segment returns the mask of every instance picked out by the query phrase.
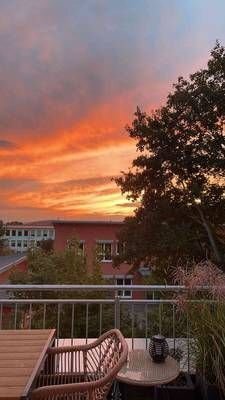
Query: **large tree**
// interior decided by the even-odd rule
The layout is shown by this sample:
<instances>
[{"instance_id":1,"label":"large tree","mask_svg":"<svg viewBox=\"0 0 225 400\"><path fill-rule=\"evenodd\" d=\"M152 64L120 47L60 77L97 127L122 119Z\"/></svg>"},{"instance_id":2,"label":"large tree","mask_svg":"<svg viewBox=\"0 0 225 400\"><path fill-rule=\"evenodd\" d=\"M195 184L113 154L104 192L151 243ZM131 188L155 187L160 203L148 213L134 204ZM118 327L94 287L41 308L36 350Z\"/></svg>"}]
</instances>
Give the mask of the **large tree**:
<instances>
[{"instance_id":1,"label":"large tree","mask_svg":"<svg viewBox=\"0 0 225 400\"><path fill-rule=\"evenodd\" d=\"M167 259L170 263L182 258L197 258L212 257L220 266L224 265L224 249L221 245L221 241L217 241L216 230L220 224L225 223L225 48L218 43L211 52L207 67L196 72L187 79L180 77L170 93L164 106L148 115L138 108L132 125L126 128L130 136L136 140L137 158L133 160L132 165L128 172L123 172L116 180L122 191L130 199L139 203L134 215L126 219L125 226L119 237L127 243L124 257L133 262L147 256Z\"/></svg>"}]
</instances>

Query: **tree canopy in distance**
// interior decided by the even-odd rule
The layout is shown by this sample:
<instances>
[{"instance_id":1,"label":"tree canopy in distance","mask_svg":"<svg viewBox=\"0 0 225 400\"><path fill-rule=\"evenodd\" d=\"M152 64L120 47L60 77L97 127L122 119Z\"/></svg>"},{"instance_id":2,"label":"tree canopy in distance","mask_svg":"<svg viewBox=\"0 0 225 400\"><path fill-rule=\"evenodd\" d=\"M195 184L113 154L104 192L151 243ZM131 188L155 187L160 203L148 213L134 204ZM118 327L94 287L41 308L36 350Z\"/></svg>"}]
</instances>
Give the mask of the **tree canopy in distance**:
<instances>
[{"instance_id":1,"label":"tree canopy in distance","mask_svg":"<svg viewBox=\"0 0 225 400\"><path fill-rule=\"evenodd\" d=\"M207 67L196 72L187 79L180 77L169 94L165 105L149 115L138 108L131 126L127 127L128 135L136 140L137 157L133 160L132 165L128 172L122 172L121 176L114 179L128 199L139 203L134 215L125 219L125 225L120 235L120 239L126 242L126 254L122 257L133 263L148 256L174 263L180 260L200 259L210 257L220 266L224 268L224 247L217 238L216 232L217 228L225 223L225 48L217 41L215 46L211 52Z\"/></svg>"}]
</instances>

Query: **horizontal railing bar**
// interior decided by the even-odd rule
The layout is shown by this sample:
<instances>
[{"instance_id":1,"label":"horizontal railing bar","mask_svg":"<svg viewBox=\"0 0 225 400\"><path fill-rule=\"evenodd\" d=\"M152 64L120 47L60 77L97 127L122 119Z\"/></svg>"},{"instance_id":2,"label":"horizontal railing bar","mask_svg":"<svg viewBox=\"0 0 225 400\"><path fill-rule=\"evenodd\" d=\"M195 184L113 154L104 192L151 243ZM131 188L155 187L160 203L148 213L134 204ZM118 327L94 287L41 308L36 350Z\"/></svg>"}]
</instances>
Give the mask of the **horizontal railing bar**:
<instances>
[{"instance_id":1,"label":"horizontal railing bar","mask_svg":"<svg viewBox=\"0 0 225 400\"><path fill-rule=\"evenodd\" d=\"M100 304L114 304L114 299L19 299L13 298L15 299L0 299L0 304L50 304Z\"/></svg>"},{"instance_id":2,"label":"horizontal railing bar","mask_svg":"<svg viewBox=\"0 0 225 400\"><path fill-rule=\"evenodd\" d=\"M66 291L83 290L94 291L98 290L105 291L113 291L115 292L120 290L147 291L181 291L188 290L188 288L183 285L44 285L40 284L34 285L12 285L0 285L0 290L4 290L19 291L23 290L28 291ZM208 290L211 288L208 286L197 286L196 289L201 290ZM221 289L223 286L220 286Z\"/></svg>"},{"instance_id":3,"label":"horizontal railing bar","mask_svg":"<svg viewBox=\"0 0 225 400\"><path fill-rule=\"evenodd\" d=\"M111 304L115 304L115 299L30 299L20 299L14 298L12 299L0 299L0 304L57 304ZM179 304L179 300L173 299L151 299L147 300L136 299L138 300L132 299L130 300L121 298L119 301L122 304L175 304ZM197 299L195 300L187 300L186 303L214 303L221 302L218 300Z\"/></svg>"},{"instance_id":4,"label":"horizontal railing bar","mask_svg":"<svg viewBox=\"0 0 225 400\"><path fill-rule=\"evenodd\" d=\"M161 304L159 303L166 304L179 304L180 302L179 300L173 299L137 299L139 300L131 299L120 299L120 303L133 304L135 303L140 304ZM185 300L184 298L184 302L191 303L219 303L224 302L221 300L205 299L201 299ZM0 301L1 303L1 299Z\"/></svg>"}]
</instances>

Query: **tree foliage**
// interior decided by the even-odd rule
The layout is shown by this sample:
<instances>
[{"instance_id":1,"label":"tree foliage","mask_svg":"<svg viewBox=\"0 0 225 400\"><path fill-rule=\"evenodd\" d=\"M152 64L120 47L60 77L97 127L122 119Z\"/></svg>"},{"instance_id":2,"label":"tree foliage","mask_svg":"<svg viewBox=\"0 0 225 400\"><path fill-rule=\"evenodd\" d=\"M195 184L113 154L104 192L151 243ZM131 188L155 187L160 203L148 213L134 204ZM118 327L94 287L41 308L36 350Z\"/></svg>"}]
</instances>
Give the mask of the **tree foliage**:
<instances>
[{"instance_id":1,"label":"tree foliage","mask_svg":"<svg viewBox=\"0 0 225 400\"><path fill-rule=\"evenodd\" d=\"M93 265L92 270L88 269L85 256L80 253L79 242L74 239L73 245L60 252L50 251L46 251L40 248L31 249L28 255L28 270L25 272L13 272L10 277L11 284L74 284L78 285L93 284L104 284L100 267L97 263ZM39 292L35 291L19 293L16 295L20 298L39 299L56 299L56 304L52 304L48 305L46 313L46 327L56 328L58 324L57 320L59 309L57 305L57 299L76 299L101 298L103 294L96 291L91 292L83 290L66 292L60 291L56 292L50 291ZM70 337L73 322L72 317L73 312L71 303L60 306L60 330L59 335L62 337ZM75 304L76 336L81 337L85 335L86 310L86 305ZM98 336L98 330L99 306L90 306L91 318L89 322L89 335L94 337ZM39 328L43 327L43 305L33 305L32 327ZM18 324L24 324L25 317L29 317L29 307L20 308L20 317L18 317ZM113 319L111 313L108 322Z\"/></svg>"},{"instance_id":2,"label":"tree foliage","mask_svg":"<svg viewBox=\"0 0 225 400\"><path fill-rule=\"evenodd\" d=\"M3 223L4 222L0 220L0 256L4 256L12 254L12 250L9 247L7 242L4 237L5 231L5 227Z\"/></svg>"},{"instance_id":3,"label":"tree foliage","mask_svg":"<svg viewBox=\"0 0 225 400\"><path fill-rule=\"evenodd\" d=\"M11 276L12 283L37 284L91 284L96 281L96 276L100 285L103 281L100 267L98 264L94 264L92 270L88 270L85 256L80 253L79 244L77 241L73 240L73 245L60 252L54 251L46 251L45 249L39 248L32 249L28 254L28 270L25 272L14 272Z\"/></svg>"},{"instance_id":4,"label":"tree foliage","mask_svg":"<svg viewBox=\"0 0 225 400\"><path fill-rule=\"evenodd\" d=\"M225 48L217 42L211 54L206 68L202 69L191 75L186 79L179 77L167 99L166 105L148 115L138 108L132 125L127 127L128 134L136 141L137 157L133 161L130 170L115 179L123 194L133 201L138 201L139 205L133 216L126 219L124 228L119 238L126 242L126 255L123 257L132 262L149 255L166 260L170 263L182 258L194 258L199 259L211 256L219 265L224 265L224 248L216 236L216 227L225 222Z\"/></svg>"},{"instance_id":5,"label":"tree foliage","mask_svg":"<svg viewBox=\"0 0 225 400\"><path fill-rule=\"evenodd\" d=\"M40 244L40 248L46 253L52 252L53 251L54 243L53 239L49 238L47 239L45 239L41 240Z\"/></svg>"}]
</instances>

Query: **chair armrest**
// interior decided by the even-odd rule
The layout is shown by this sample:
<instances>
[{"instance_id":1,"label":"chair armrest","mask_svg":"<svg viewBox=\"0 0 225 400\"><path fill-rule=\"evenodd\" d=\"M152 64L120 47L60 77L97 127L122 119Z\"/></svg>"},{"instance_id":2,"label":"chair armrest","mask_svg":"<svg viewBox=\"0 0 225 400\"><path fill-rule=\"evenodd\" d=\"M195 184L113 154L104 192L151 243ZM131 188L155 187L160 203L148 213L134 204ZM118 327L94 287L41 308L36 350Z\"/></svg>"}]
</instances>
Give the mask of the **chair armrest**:
<instances>
[{"instance_id":1,"label":"chair armrest","mask_svg":"<svg viewBox=\"0 0 225 400\"><path fill-rule=\"evenodd\" d=\"M67 346L63 346L59 347L51 348L48 349L48 354L58 354L66 352L81 351L86 351L93 348L97 346L106 338L113 334L120 338L122 344L123 342L124 344L125 340L118 329L113 329L103 334L97 339L91 343L83 345Z\"/></svg>"},{"instance_id":2,"label":"chair armrest","mask_svg":"<svg viewBox=\"0 0 225 400\"><path fill-rule=\"evenodd\" d=\"M76 346L66 346L56 347L48 348L47 353L50 354L59 354L67 352L71 352L86 351L89 349L89 345L80 345Z\"/></svg>"}]
</instances>

